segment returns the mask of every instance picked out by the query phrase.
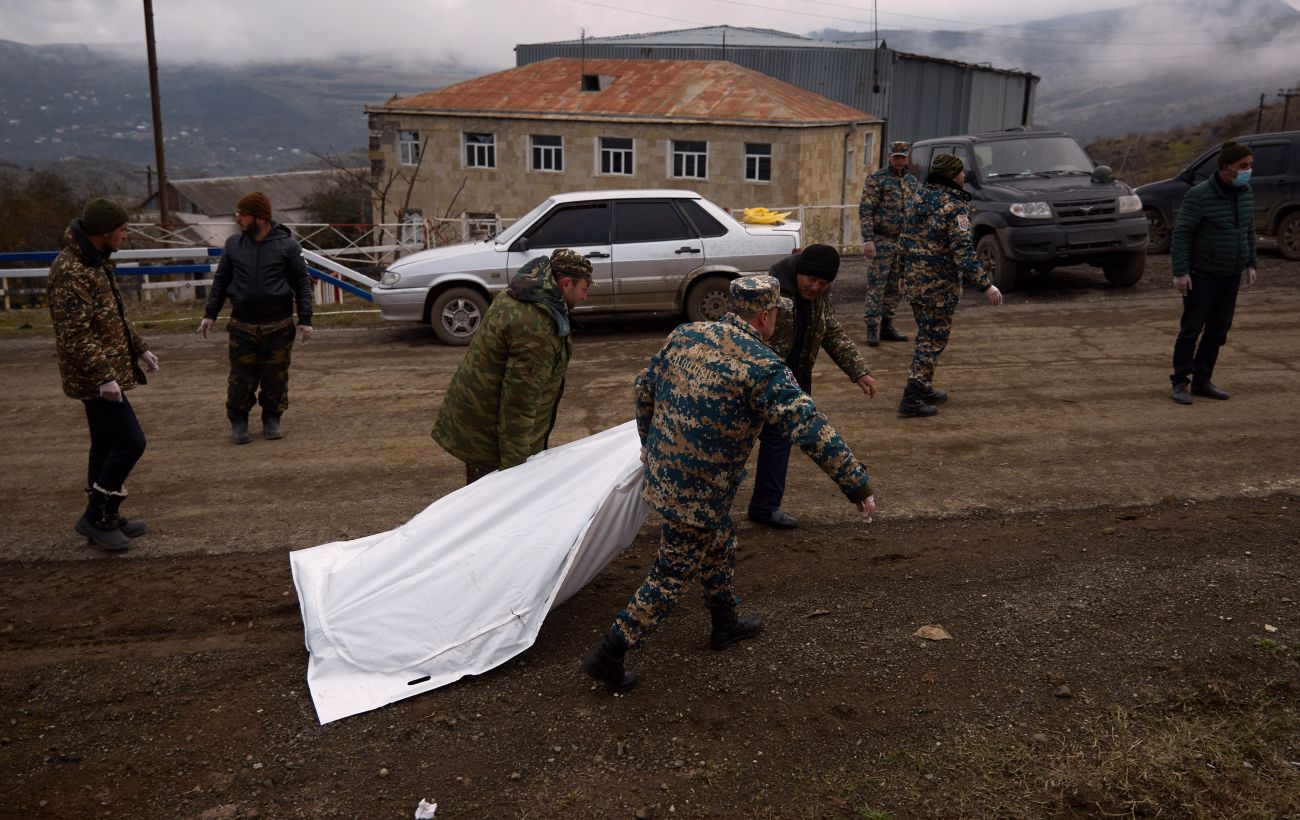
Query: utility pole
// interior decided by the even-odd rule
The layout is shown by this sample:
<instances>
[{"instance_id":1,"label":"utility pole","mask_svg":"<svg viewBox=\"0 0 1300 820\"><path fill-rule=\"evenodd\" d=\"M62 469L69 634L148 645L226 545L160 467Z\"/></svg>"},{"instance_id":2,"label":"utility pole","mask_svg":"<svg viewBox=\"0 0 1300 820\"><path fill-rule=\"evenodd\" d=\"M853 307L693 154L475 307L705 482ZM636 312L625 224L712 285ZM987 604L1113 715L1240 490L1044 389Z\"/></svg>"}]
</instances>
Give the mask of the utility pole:
<instances>
[{"instance_id":1,"label":"utility pole","mask_svg":"<svg viewBox=\"0 0 1300 820\"><path fill-rule=\"evenodd\" d=\"M1300 96L1300 90L1292 88L1290 89L1279 89L1278 95L1284 98L1284 104L1281 127L1280 130L1283 131L1287 130L1287 121L1289 108L1289 104L1291 97Z\"/></svg>"},{"instance_id":2,"label":"utility pole","mask_svg":"<svg viewBox=\"0 0 1300 820\"><path fill-rule=\"evenodd\" d=\"M1255 133L1260 133L1262 130L1262 118L1264 109L1265 93L1261 93L1260 96L1257 117L1257 124L1255 129Z\"/></svg>"},{"instance_id":3,"label":"utility pole","mask_svg":"<svg viewBox=\"0 0 1300 820\"><path fill-rule=\"evenodd\" d=\"M163 142L153 17L152 0L143 0L144 9L153 125L153 131L158 178L158 196L161 224L165 227L170 224L170 214L167 199L167 182Z\"/></svg>"}]
</instances>

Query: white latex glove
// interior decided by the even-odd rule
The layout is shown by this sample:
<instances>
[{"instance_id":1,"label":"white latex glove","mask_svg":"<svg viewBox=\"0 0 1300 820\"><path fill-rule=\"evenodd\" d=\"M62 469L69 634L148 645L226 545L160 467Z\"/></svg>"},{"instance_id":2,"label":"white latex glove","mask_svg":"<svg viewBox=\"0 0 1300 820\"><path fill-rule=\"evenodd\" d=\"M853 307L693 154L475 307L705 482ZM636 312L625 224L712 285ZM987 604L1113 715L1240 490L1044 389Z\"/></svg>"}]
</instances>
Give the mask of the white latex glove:
<instances>
[{"instance_id":1,"label":"white latex glove","mask_svg":"<svg viewBox=\"0 0 1300 820\"><path fill-rule=\"evenodd\" d=\"M215 322L211 319L203 318L196 332L206 341L208 338L208 332Z\"/></svg>"},{"instance_id":2,"label":"white latex glove","mask_svg":"<svg viewBox=\"0 0 1300 820\"><path fill-rule=\"evenodd\" d=\"M1246 289L1248 289L1256 283L1257 277L1257 270L1253 267L1248 267L1245 272L1244 283Z\"/></svg>"},{"instance_id":3,"label":"white latex glove","mask_svg":"<svg viewBox=\"0 0 1300 820\"><path fill-rule=\"evenodd\" d=\"M122 399L122 392L118 383L115 379L99 386L99 391L100 397L106 400L119 403Z\"/></svg>"},{"instance_id":4,"label":"white latex glove","mask_svg":"<svg viewBox=\"0 0 1300 820\"><path fill-rule=\"evenodd\" d=\"M875 511L876 507L874 499L873 495L857 503L857 507L860 513L863 523L872 523L872 517Z\"/></svg>"},{"instance_id":5,"label":"white latex glove","mask_svg":"<svg viewBox=\"0 0 1300 820\"><path fill-rule=\"evenodd\" d=\"M1000 290L995 286L990 286L988 290L983 293L987 301L992 305L997 306L1003 304L1003 296Z\"/></svg>"},{"instance_id":6,"label":"white latex glove","mask_svg":"<svg viewBox=\"0 0 1300 820\"><path fill-rule=\"evenodd\" d=\"M311 338L313 331L312 326L299 324L297 327L297 333L301 343L307 343Z\"/></svg>"},{"instance_id":7,"label":"white latex glove","mask_svg":"<svg viewBox=\"0 0 1300 820\"><path fill-rule=\"evenodd\" d=\"M1174 278L1174 285L1181 296L1186 296L1192 291L1192 284L1190 275L1185 274Z\"/></svg>"}]
</instances>

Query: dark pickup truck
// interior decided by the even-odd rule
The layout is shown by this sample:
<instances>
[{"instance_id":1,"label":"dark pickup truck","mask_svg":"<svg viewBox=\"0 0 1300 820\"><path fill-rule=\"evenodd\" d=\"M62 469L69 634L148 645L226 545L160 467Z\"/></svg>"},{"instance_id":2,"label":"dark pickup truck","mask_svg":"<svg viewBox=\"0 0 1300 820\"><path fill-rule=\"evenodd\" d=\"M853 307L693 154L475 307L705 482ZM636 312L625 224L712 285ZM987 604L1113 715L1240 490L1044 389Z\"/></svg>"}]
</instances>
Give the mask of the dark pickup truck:
<instances>
[{"instance_id":1,"label":"dark pickup truck","mask_svg":"<svg viewBox=\"0 0 1300 820\"><path fill-rule=\"evenodd\" d=\"M1234 139L1249 146L1255 156L1251 184L1255 207L1255 225L1258 233L1276 238L1279 253L1288 260L1300 260L1300 130L1240 136ZM1172 231L1183 197L1192 186L1206 179L1218 170L1219 145L1199 157L1175 177L1141 186L1137 190L1150 226L1149 252L1162 253L1169 250Z\"/></svg>"},{"instance_id":2,"label":"dark pickup truck","mask_svg":"<svg viewBox=\"0 0 1300 820\"><path fill-rule=\"evenodd\" d=\"M1148 232L1140 201L1129 186L1113 178L1110 167L1095 165L1072 135L1063 132L1017 129L1005 131L922 140L912 146L912 171L923 180L935 155L948 152L961 158L967 171L966 188L972 194L974 239L978 253L995 284L1003 291L1013 289L1021 275L1032 269L1044 274L1055 267L1083 263L1101 267L1109 283L1119 286L1134 286L1144 275Z\"/></svg>"}]
</instances>

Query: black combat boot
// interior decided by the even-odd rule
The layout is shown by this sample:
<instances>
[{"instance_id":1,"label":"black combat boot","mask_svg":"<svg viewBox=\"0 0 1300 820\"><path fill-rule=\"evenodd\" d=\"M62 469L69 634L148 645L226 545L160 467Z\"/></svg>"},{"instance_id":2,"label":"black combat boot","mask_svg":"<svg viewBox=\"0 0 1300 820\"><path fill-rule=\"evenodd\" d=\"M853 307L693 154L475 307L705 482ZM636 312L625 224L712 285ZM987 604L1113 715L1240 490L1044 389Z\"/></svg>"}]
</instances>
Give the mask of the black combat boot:
<instances>
[{"instance_id":1,"label":"black combat boot","mask_svg":"<svg viewBox=\"0 0 1300 820\"><path fill-rule=\"evenodd\" d=\"M867 322L867 345L871 347L877 347L881 339L880 331L878 325L874 322Z\"/></svg>"},{"instance_id":2,"label":"black combat boot","mask_svg":"<svg viewBox=\"0 0 1300 820\"><path fill-rule=\"evenodd\" d=\"M283 433L280 427L280 417L267 415L262 418L262 433L264 437L269 440L274 440L283 438Z\"/></svg>"},{"instance_id":3,"label":"black combat boot","mask_svg":"<svg viewBox=\"0 0 1300 820\"><path fill-rule=\"evenodd\" d=\"M908 380L898 411L900 415L910 417L925 417L932 416L938 413L938 408L924 400L925 387L919 383Z\"/></svg>"},{"instance_id":4,"label":"black combat boot","mask_svg":"<svg viewBox=\"0 0 1300 820\"><path fill-rule=\"evenodd\" d=\"M882 320L879 336L880 340L891 342L907 342L909 337L898 332L893 326L892 319L887 318Z\"/></svg>"},{"instance_id":5,"label":"black combat boot","mask_svg":"<svg viewBox=\"0 0 1300 820\"><path fill-rule=\"evenodd\" d=\"M90 490L87 509L75 524L76 531L86 537L94 544L104 549L115 552L126 550L129 546L128 538L118 529L113 520L108 514L107 509L110 495L96 486Z\"/></svg>"},{"instance_id":6,"label":"black combat boot","mask_svg":"<svg viewBox=\"0 0 1300 820\"><path fill-rule=\"evenodd\" d=\"M933 405L937 405L946 402L948 398L946 391L940 390L932 386L923 389L919 397L925 402Z\"/></svg>"},{"instance_id":7,"label":"black combat boot","mask_svg":"<svg viewBox=\"0 0 1300 820\"><path fill-rule=\"evenodd\" d=\"M734 643L754 636L762 630L764 625L763 619L757 615L738 617L736 606L725 606L723 607L710 607L712 624L711 639L711 648L715 650L724 649Z\"/></svg>"},{"instance_id":8,"label":"black combat boot","mask_svg":"<svg viewBox=\"0 0 1300 820\"><path fill-rule=\"evenodd\" d=\"M147 533L147 525L145 521L138 519L129 519L119 514L120 505L127 494L124 486L120 495L114 494L109 495L107 505L107 511L110 518L121 532L129 538L135 538ZM89 498L92 488L86 488L85 492Z\"/></svg>"},{"instance_id":9,"label":"black combat boot","mask_svg":"<svg viewBox=\"0 0 1300 820\"><path fill-rule=\"evenodd\" d=\"M231 420L231 439L233 443L238 445L250 443L251 439L249 432L247 418Z\"/></svg>"},{"instance_id":10,"label":"black combat boot","mask_svg":"<svg viewBox=\"0 0 1300 820\"><path fill-rule=\"evenodd\" d=\"M596 649L584 660L582 667L585 672L598 681L604 683L609 690L615 693L622 693L630 691L638 685L639 679L635 673L626 672L624 668L624 658L628 647L612 626L610 631L605 634Z\"/></svg>"}]
</instances>

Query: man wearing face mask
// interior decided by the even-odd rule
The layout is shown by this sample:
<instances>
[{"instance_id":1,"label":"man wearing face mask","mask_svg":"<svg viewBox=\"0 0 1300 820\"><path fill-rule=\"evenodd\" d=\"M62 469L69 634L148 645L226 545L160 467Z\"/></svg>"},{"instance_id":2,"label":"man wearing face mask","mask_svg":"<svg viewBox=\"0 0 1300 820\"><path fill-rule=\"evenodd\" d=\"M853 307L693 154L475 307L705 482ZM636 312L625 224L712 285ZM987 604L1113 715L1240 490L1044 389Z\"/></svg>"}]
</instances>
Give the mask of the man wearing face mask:
<instances>
[{"instance_id":1,"label":"man wearing face mask","mask_svg":"<svg viewBox=\"0 0 1300 820\"><path fill-rule=\"evenodd\" d=\"M1172 235L1171 252L1175 287L1183 298L1183 310L1172 359L1171 399L1178 404L1191 405L1193 395L1218 400L1228 400L1229 394L1216 387L1211 380L1220 348L1224 345L1232 322L1238 292L1243 283L1248 288L1255 283L1257 262L1253 196L1249 183L1254 158L1249 147L1230 139L1221 145L1218 172L1190 189L1184 198Z\"/></svg>"}]
</instances>

